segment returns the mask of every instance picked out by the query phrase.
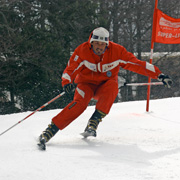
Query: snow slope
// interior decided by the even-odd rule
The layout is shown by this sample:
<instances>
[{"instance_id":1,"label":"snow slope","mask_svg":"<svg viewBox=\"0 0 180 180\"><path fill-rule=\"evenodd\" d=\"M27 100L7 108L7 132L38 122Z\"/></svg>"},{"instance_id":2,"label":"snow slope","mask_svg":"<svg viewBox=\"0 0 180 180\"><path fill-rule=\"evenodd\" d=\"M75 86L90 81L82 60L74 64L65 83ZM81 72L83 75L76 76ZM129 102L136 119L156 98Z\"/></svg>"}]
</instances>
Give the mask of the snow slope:
<instances>
[{"instance_id":1,"label":"snow slope","mask_svg":"<svg viewBox=\"0 0 180 180\"><path fill-rule=\"evenodd\" d=\"M180 98L167 98L169 99L151 100L150 105L151 112L145 112L146 101L126 102L114 104L109 115L107 115L99 126L97 138L82 139L79 133L83 132L89 118L94 111L94 106L90 107L75 121L62 131L57 134L47 145L47 152L39 151L36 146L36 139L47 126L50 122L51 118L57 114L61 110L55 110L38 112L21 123L0 137L0 180L18 180L22 179L27 180L94 180L161 180L176 180L180 179L180 118L179 114L180 108ZM32 112L26 112L22 113L5 115L0 115L0 133L30 114Z\"/></svg>"}]
</instances>

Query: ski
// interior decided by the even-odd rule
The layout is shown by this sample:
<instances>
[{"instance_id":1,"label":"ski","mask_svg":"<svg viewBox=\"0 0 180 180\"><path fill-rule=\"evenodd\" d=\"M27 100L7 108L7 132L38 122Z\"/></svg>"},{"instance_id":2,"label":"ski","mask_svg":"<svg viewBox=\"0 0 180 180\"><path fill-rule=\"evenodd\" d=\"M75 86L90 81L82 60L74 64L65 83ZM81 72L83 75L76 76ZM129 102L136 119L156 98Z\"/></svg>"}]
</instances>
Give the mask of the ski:
<instances>
[{"instance_id":1,"label":"ski","mask_svg":"<svg viewBox=\"0 0 180 180\"><path fill-rule=\"evenodd\" d=\"M46 150L46 145L41 143L36 144L38 145L38 149L40 150L44 150L42 151Z\"/></svg>"},{"instance_id":2,"label":"ski","mask_svg":"<svg viewBox=\"0 0 180 180\"><path fill-rule=\"evenodd\" d=\"M93 132L94 133L86 131L82 133L79 134L81 135L85 138L90 137L88 136L96 137L96 134Z\"/></svg>"},{"instance_id":3,"label":"ski","mask_svg":"<svg viewBox=\"0 0 180 180\"><path fill-rule=\"evenodd\" d=\"M42 140L43 141L39 141L39 143L37 145L39 150L44 150L42 151L46 150L46 146L44 141Z\"/></svg>"}]
</instances>

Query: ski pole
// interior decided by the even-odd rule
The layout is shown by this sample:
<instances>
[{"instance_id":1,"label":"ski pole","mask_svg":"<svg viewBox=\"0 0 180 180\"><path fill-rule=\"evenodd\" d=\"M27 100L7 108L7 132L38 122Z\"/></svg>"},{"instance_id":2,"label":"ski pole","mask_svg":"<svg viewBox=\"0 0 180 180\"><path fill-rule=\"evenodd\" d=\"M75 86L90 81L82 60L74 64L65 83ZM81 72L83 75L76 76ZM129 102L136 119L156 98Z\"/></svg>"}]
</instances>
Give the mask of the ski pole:
<instances>
[{"instance_id":1,"label":"ski pole","mask_svg":"<svg viewBox=\"0 0 180 180\"><path fill-rule=\"evenodd\" d=\"M126 84L125 82L124 86L139 86L152 85L163 85L163 82L152 82L150 83L128 83Z\"/></svg>"},{"instance_id":2,"label":"ski pole","mask_svg":"<svg viewBox=\"0 0 180 180\"><path fill-rule=\"evenodd\" d=\"M58 95L43 105L37 109L27 116L12 126L0 134L0 137L2 135L14 127L19 124L23 121L29 117L42 109L54 101L66 93L64 92L62 92L62 93Z\"/></svg>"}]
</instances>

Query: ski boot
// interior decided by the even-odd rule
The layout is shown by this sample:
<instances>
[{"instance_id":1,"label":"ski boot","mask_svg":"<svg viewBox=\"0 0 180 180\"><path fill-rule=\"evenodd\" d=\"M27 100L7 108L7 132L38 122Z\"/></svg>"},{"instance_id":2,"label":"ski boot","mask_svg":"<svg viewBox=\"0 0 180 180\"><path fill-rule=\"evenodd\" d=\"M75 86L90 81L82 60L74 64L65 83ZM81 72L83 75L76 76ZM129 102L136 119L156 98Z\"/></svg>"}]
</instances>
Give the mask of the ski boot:
<instances>
[{"instance_id":1,"label":"ski boot","mask_svg":"<svg viewBox=\"0 0 180 180\"><path fill-rule=\"evenodd\" d=\"M40 150L46 150L46 147L45 143L47 143L59 130L59 129L52 121L51 124L48 125L48 129L47 127L45 131L43 131L43 132L39 137L39 143L37 144Z\"/></svg>"},{"instance_id":2,"label":"ski boot","mask_svg":"<svg viewBox=\"0 0 180 180\"><path fill-rule=\"evenodd\" d=\"M96 131L99 124L102 120L103 116L104 118L106 114L98 110L95 110L95 111L92 116L88 122L87 126L84 131L84 132L80 134L85 138L90 137L88 136L96 137L97 135Z\"/></svg>"}]
</instances>

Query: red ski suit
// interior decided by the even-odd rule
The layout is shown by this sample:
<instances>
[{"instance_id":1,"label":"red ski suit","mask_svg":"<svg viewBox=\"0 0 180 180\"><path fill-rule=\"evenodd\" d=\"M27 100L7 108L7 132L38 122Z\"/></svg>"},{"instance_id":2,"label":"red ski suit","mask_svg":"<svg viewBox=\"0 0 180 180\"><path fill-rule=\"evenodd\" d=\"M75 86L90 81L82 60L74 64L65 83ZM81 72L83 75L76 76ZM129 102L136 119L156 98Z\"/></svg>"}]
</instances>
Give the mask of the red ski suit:
<instances>
[{"instance_id":1,"label":"red ski suit","mask_svg":"<svg viewBox=\"0 0 180 180\"><path fill-rule=\"evenodd\" d=\"M75 92L73 101L69 104L56 116L52 120L58 128L62 130L81 114L87 107L89 102L93 98L97 100L96 109L101 111L106 114L108 114L113 103L118 93L118 73L121 67L128 70L156 79L161 72L157 67L145 61L141 61L136 58L133 54L129 52L122 46L113 42L109 41L109 45L101 56L96 55L93 50L90 43L91 34L87 42L86 42L78 46L75 50L69 61L67 66L64 71L62 77L62 86L63 86L74 81L77 85Z\"/></svg>"}]
</instances>

